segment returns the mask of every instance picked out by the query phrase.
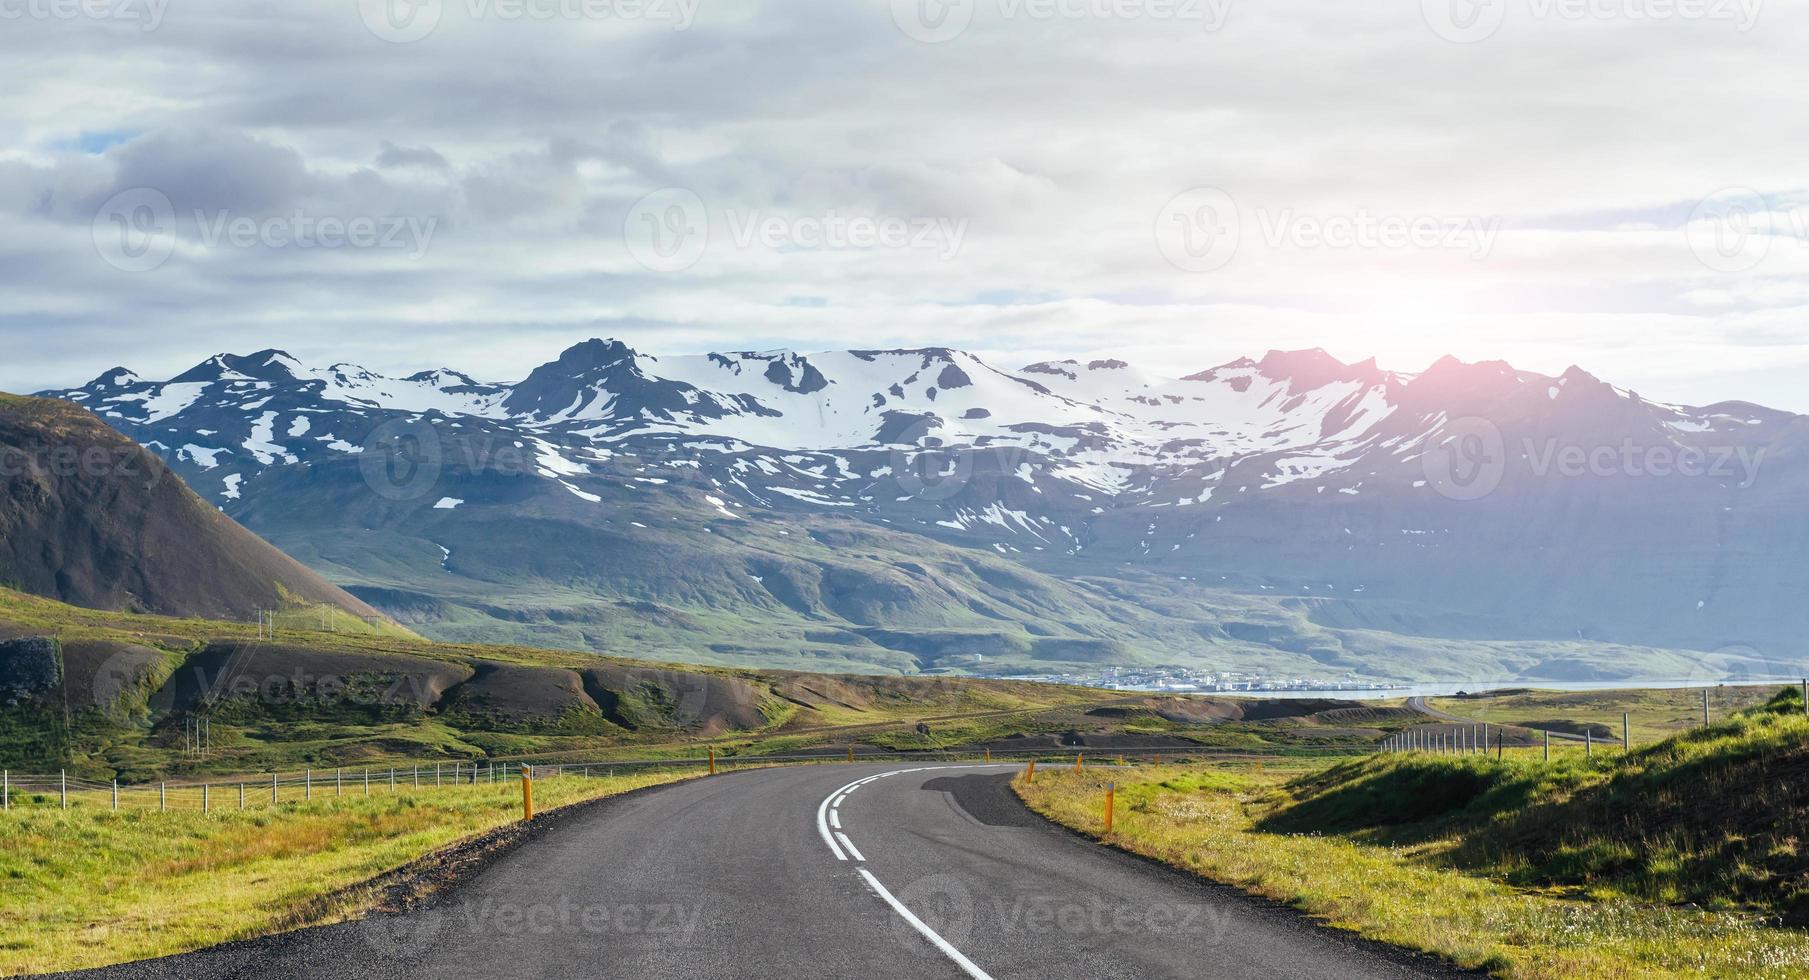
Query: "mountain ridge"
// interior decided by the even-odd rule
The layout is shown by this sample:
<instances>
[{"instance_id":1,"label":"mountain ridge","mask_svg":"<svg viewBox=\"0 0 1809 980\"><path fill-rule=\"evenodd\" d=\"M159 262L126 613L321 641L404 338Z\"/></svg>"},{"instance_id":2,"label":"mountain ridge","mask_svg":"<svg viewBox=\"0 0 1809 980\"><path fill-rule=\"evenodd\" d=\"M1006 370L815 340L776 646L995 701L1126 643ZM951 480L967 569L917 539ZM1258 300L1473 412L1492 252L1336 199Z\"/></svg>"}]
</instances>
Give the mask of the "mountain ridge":
<instances>
[{"instance_id":1,"label":"mountain ridge","mask_svg":"<svg viewBox=\"0 0 1809 980\"><path fill-rule=\"evenodd\" d=\"M156 451L214 501L337 580L419 610L451 601L454 621L422 629L535 630L530 641L577 645L622 639L568 604L634 620L648 601L702 620L727 612L792 617L753 649L685 634L708 657L845 656L850 647L800 639L823 624L858 631L871 665L920 671L976 662L1006 634L1014 651L1093 649L1086 659L1037 661L1038 670L1100 663L1099 657L1402 677L1447 669L1404 666L1371 631L1378 626L1405 650L1489 641L1685 651L1644 658L1688 673L1733 659L1794 669L1793 618L1765 615L1808 584L1789 545L1809 533L1794 496L1809 483L1809 418L1729 401L1699 408L1648 401L1574 366L1557 377L1445 356L1417 374L1381 370L1372 358L1347 365L1320 349L1271 352L1179 376L1159 375L1114 358L1043 362L1010 372L952 348L647 356L616 340L576 344L516 384L481 381L447 367L393 379L344 364L314 369L278 349L213 357L165 383L114 369L79 388L47 393L81 403ZM875 650L873 630L954 629L974 639L928 661ZM985 591L963 555L979 552L1036 576L1034 610ZM804 554L797 542L809 535L883 542L857 574L847 554ZM648 547L693 556L683 587L649 555L632 562L595 549ZM1461 672L1539 670L1543 660L1468 649ZM1087 583L1106 582L1125 608L1063 623L1061 606L1098 610ZM911 571L910 551L933 549L960 582ZM475 594L495 579L525 593L496 604ZM396 539L364 549L333 542L326 532ZM1637 672L1642 655L1621 652L1604 672ZM759 538L748 556L722 546L726 533ZM1557 671L1596 671L1559 654ZM514 547L522 536L541 541L538 555ZM1700 474L1676 473L1678 460L1702 462ZM1649 541L1651 527L1674 528L1670 541Z\"/></svg>"}]
</instances>

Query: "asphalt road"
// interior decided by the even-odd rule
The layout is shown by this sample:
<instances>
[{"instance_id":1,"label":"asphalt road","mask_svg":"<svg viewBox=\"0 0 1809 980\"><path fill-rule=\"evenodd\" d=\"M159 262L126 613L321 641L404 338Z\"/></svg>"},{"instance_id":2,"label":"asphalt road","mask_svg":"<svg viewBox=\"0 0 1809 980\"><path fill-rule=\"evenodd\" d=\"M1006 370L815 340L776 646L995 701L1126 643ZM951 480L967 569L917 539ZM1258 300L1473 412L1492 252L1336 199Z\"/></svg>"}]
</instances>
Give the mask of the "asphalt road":
<instances>
[{"instance_id":1,"label":"asphalt road","mask_svg":"<svg viewBox=\"0 0 1809 980\"><path fill-rule=\"evenodd\" d=\"M1044 822L1020 806L1005 783L1016 767L890 765L808 766L732 773L611 801L573 817L442 894L431 907L85 974L110 978L504 978L911 978L1275 978L1343 980L1461 975L1431 961L1316 926L1292 911L1089 842Z\"/></svg>"}]
</instances>

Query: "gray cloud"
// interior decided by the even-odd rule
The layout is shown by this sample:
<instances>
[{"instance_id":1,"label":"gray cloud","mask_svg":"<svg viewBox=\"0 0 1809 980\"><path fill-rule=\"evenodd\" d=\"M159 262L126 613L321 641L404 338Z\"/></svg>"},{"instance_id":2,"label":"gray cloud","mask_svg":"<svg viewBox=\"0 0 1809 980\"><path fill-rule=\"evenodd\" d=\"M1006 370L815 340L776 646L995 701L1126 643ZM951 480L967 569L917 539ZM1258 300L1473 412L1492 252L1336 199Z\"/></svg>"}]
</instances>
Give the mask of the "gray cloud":
<instances>
[{"instance_id":1,"label":"gray cloud","mask_svg":"<svg viewBox=\"0 0 1809 980\"><path fill-rule=\"evenodd\" d=\"M508 378L581 336L613 331L650 350L937 343L1022 355L1111 353L1183 366L1274 346L1315 345L1411 370L1447 351L1558 371L1572 362L1664 398L1744 397L1809 411L1798 377L1808 361L1809 247L1780 232L1759 264L1728 273L1699 261L1682 226L1703 197L1739 185L1770 195L1785 233L1802 197L1809 135L1796 126L1809 10L1767 3L1757 27L1657 19L1538 20L1516 3L1498 34L1473 45L1441 40L1414 3L1234 2L1221 31L1163 18L1009 18L999 0L979 0L971 28L947 43L922 44L897 27L888 0L704 0L688 30L653 20L472 21L463 2L448 2L430 36L400 45L374 35L347 0L251 7L223 0L172 4L154 31L100 21L8 21L0 38L0 217L0 388L28 390L82 381L118 361L150 371L183 366L217 349L281 345L309 357L412 369L433 361ZM195 211L259 220L411 220L434 229L423 249L210 245ZM1175 195L1204 184L1228 191L1243 219L1235 261L1210 273L1185 272L1162 257L1157 228ZM667 186L690 189L706 209L710 248L681 272L646 268L623 239L637 201ZM103 204L134 187L156 189L175 211L172 255L151 271L124 272L103 260L92 225ZM1302 239L1361 218L1501 221L1501 234L1481 259L1446 248L1326 247ZM952 260L925 249L834 249L797 244L795 229L830 217L962 222L967 230ZM778 246L733 240L755 220L779 225Z\"/></svg>"}]
</instances>

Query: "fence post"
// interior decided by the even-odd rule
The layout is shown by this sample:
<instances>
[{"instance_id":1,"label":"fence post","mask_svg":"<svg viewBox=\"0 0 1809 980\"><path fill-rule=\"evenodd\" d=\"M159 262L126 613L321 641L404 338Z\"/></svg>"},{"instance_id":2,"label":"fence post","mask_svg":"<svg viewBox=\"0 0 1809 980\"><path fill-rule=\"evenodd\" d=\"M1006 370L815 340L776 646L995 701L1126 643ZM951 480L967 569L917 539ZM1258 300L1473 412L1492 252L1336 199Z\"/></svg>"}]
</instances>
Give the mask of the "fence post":
<instances>
[{"instance_id":1,"label":"fence post","mask_svg":"<svg viewBox=\"0 0 1809 980\"><path fill-rule=\"evenodd\" d=\"M370 771L369 767L365 767L363 771L363 795L367 797L370 795Z\"/></svg>"},{"instance_id":2,"label":"fence post","mask_svg":"<svg viewBox=\"0 0 1809 980\"><path fill-rule=\"evenodd\" d=\"M1703 726L1707 728L1710 724L1710 715L1709 692L1705 689L1702 693L1702 704Z\"/></svg>"},{"instance_id":3,"label":"fence post","mask_svg":"<svg viewBox=\"0 0 1809 980\"><path fill-rule=\"evenodd\" d=\"M435 785L436 789L442 787L442 764L437 762L436 761L435 770Z\"/></svg>"},{"instance_id":4,"label":"fence post","mask_svg":"<svg viewBox=\"0 0 1809 980\"><path fill-rule=\"evenodd\" d=\"M389 771L389 786L393 794L396 788L396 780L394 767L391 767Z\"/></svg>"},{"instance_id":5,"label":"fence post","mask_svg":"<svg viewBox=\"0 0 1809 980\"><path fill-rule=\"evenodd\" d=\"M160 812L167 812L167 784L160 783L159 788L160 808Z\"/></svg>"},{"instance_id":6,"label":"fence post","mask_svg":"<svg viewBox=\"0 0 1809 980\"><path fill-rule=\"evenodd\" d=\"M0 772L0 810L10 811L10 770Z\"/></svg>"},{"instance_id":7,"label":"fence post","mask_svg":"<svg viewBox=\"0 0 1809 980\"><path fill-rule=\"evenodd\" d=\"M335 797L343 796L343 770L340 768L335 768Z\"/></svg>"},{"instance_id":8,"label":"fence post","mask_svg":"<svg viewBox=\"0 0 1809 980\"><path fill-rule=\"evenodd\" d=\"M211 801L210 784L203 784L203 812L206 814L211 812Z\"/></svg>"},{"instance_id":9,"label":"fence post","mask_svg":"<svg viewBox=\"0 0 1809 980\"><path fill-rule=\"evenodd\" d=\"M279 799L279 773L273 771L272 778L272 807L276 806Z\"/></svg>"},{"instance_id":10,"label":"fence post","mask_svg":"<svg viewBox=\"0 0 1809 980\"><path fill-rule=\"evenodd\" d=\"M1105 809L1105 833L1109 834L1113 832L1115 804L1115 782L1109 782L1106 790Z\"/></svg>"},{"instance_id":11,"label":"fence post","mask_svg":"<svg viewBox=\"0 0 1809 980\"><path fill-rule=\"evenodd\" d=\"M1805 678L1802 683L1804 710L1805 716L1809 718L1809 678Z\"/></svg>"},{"instance_id":12,"label":"fence post","mask_svg":"<svg viewBox=\"0 0 1809 980\"><path fill-rule=\"evenodd\" d=\"M1585 737L1586 759L1592 759L1593 755L1593 746L1592 729L1586 726Z\"/></svg>"},{"instance_id":13,"label":"fence post","mask_svg":"<svg viewBox=\"0 0 1809 980\"><path fill-rule=\"evenodd\" d=\"M67 793L67 774L66 770L60 770L60 808L66 810L68 806Z\"/></svg>"},{"instance_id":14,"label":"fence post","mask_svg":"<svg viewBox=\"0 0 1809 980\"><path fill-rule=\"evenodd\" d=\"M304 797L306 801L311 801L312 797L312 789L311 768L304 771L304 784L305 790Z\"/></svg>"},{"instance_id":15,"label":"fence post","mask_svg":"<svg viewBox=\"0 0 1809 980\"><path fill-rule=\"evenodd\" d=\"M239 808L242 812L246 807L246 787L245 783L241 781L238 785Z\"/></svg>"},{"instance_id":16,"label":"fence post","mask_svg":"<svg viewBox=\"0 0 1809 980\"><path fill-rule=\"evenodd\" d=\"M1544 760L1549 763L1551 754L1551 732L1547 729L1544 733Z\"/></svg>"},{"instance_id":17,"label":"fence post","mask_svg":"<svg viewBox=\"0 0 1809 980\"><path fill-rule=\"evenodd\" d=\"M412 776L413 786L416 790L420 788L420 776L419 763L413 765L412 770Z\"/></svg>"},{"instance_id":18,"label":"fence post","mask_svg":"<svg viewBox=\"0 0 1809 980\"><path fill-rule=\"evenodd\" d=\"M119 810L119 790L118 779L112 780L111 801L111 809L116 812Z\"/></svg>"},{"instance_id":19,"label":"fence post","mask_svg":"<svg viewBox=\"0 0 1809 980\"><path fill-rule=\"evenodd\" d=\"M1630 753L1630 723L1629 721L1630 713L1623 713L1623 755Z\"/></svg>"},{"instance_id":20,"label":"fence post","mask_svg":"<svg viewBox=\"0 0 1809 980\"><path fill-rule=\"evenodd\" d=\"M1498 756L1498 762L1504 760L1505 744L1505 732L1498 729L1496 733ZM1486 752L1486 743L1485 745L1485 754Z\"/></svg>"}]
</instances>

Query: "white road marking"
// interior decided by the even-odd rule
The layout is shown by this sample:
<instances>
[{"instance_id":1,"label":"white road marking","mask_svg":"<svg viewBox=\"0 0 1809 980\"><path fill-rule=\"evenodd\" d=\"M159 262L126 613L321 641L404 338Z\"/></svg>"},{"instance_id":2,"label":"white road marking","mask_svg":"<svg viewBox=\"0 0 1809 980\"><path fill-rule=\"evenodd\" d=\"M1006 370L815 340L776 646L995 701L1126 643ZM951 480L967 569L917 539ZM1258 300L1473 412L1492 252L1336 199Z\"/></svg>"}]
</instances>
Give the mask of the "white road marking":
<instances>
[{"instance_id":1,"label":"white road marking","mask_svg":"<svg viewBox=\"0 0 1809 980\"><path fill-rule=\"evenodd\" d=\"M819 806L817 820L819 834L838 860L846 861L847 857L831 835L827 815L833 805L839 804L841 797L856 783L852 782L827 795Z\"/></svg>"},{"instance_id":2,"label":"white road marking","mask_svg":"<svg viewBox=\"0 0 1809 980\"><path fill-rule=\"evenodd\" d=\"M990 976L918 918L911 910L900 902L865 868L859 868L859 872L865 879L870 887L906 921L975 980L993 980Z\"/></svg>"},{"instance_id":3,"label":"white road marking","mask_svg":"<svg viewBox=\"0 0 1809 980\"><path fill-rule=\"evenodd\" d=\"M998 768L1009 764L985 765L953 765L920 767L883 772L850 783L830 793L819 805L817 817L819 833L838 861L846 861L851 854L856 861L864 864L866 859L843 830L838 807L857 788L875 780L902 774L949 769L982 768ZM863 867L856 869L873 890L913 927L975 980L993 980L989 976L957 949L937 934L888 891L871 872Z\"/></svg>"}]
</instances>

